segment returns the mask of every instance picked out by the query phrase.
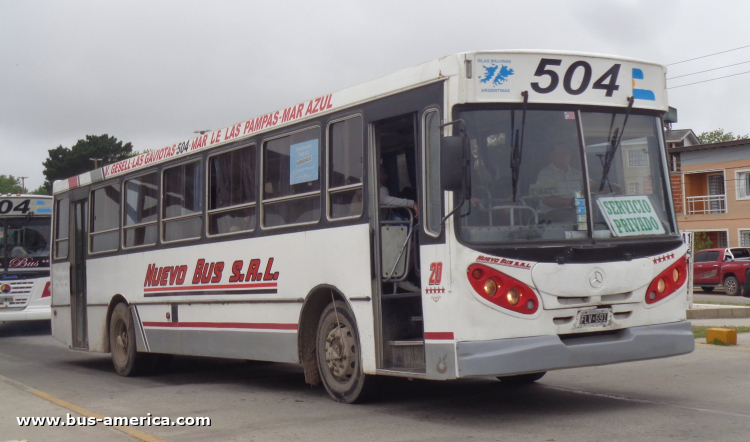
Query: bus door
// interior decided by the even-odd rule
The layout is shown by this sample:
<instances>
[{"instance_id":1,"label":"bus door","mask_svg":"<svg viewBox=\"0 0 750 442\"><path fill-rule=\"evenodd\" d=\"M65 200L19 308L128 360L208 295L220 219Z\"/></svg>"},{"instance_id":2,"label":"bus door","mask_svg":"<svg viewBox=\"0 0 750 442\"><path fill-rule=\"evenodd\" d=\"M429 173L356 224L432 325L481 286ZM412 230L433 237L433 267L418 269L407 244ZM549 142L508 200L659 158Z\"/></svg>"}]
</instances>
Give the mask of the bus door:
<instances>
[{"instance_id":1,"label":"bus door","mask_svg":"<svg viewBox=\"0 0 750 442\"><path fill-rule=\"evenodd\" d=\"M86 258L88 234L88 199L71 202L71 251L70 262L71 270L70 275L71 281L71 306L72 342L73 348L88 349L87 318L86 282Z\"/></svg>"},{"instance_id":2,"label":"bus door","mask_svg":"<svg viewBox=\"0 0 750 442\"><path fill-rule=\"evenodd\" d=\"M379 301L376 308L380 330L379 368L399 371L421 371L425 368L423 323L418 258L418 248L419 219L404 200L417 201L419 180L417 164L417 113L411 113L371 123L372 154L375 158L370 162L372 207L378 207L374 212L372 224L379 259L374 260L378 269L377 297Z\"/></svg>"}]
</instances>

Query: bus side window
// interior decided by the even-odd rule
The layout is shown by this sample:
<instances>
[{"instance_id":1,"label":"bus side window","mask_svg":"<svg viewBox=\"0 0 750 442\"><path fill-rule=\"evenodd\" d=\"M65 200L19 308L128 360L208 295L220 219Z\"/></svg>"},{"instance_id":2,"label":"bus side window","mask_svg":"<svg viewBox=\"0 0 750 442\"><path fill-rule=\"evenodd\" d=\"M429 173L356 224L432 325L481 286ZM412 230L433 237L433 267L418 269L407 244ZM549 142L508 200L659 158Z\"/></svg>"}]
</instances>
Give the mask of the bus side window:
<instances>
[{"instance_id":1,"label":"bus side window","mask_svg":"<svg viewBox=\"0 0 750 442\"><path fill-rule=\"evenodd\" d=\"M208 161L209 175L208 216L208 232L209 236L236 233L255 230L256 221L255 194L256 184L256 145L252 145L229 151L210 157Z\"/></svg>"},{"instance_id":2,"label":"bus side window","mask_svg":"<svg viewBox=\"0 0 750 442\"><path fill-rule=\"evenodd\" d=\"M162 240L166 242L200 238L202 226L202 209L201 173L202 169L200 160L187 163L163 170L162 201L162 213L163 235Z\"/></svg>"},{"instance_id":3,"label":"bus side window","mask_svg":"<svg viewBox=\"0 0 750 442\"><path fill-rule=\"evenodd\" d=\"M263 227L268 228L299 224L314 224L320 220L320 132L318 126L267 141L263 143L263 187L262 191Z\"/></svg>"},{"instance_id":4,"label":"bus side window","mask_svg":"<svg viewBox=\"0 0 750 442\"><path fill-rule=\"evenodd\" d=\"M359 115L331 123L328 130L328 141L329 145L328 154L328 197L329 205L328 212L330 219L342 219L359 217L363 211L363 164L364 146L363 135L364 131L362 117Z\"/></svg>"},{"instance_id":5,"label":"bus side window","mask_svg":"<svg viewBox=\"0 0 750 442\"><path fill-rule=\"evenodd\" d=\"M133 247L157 244L158 192L158 175L156 171L148 174L125 181L124 186L124 224L123 229L124 247Z\"/></svg>"},{"instance_id":6,"label":"bus side window","mask_svg":"<svg viewBox=\"0 0 750 442\"><path fill-rule=\"evenodd\" d=\"M91 195L91 217L90 252L94 253L118 250L119 241L119 221L120 195L119 184L114 184L94 190Z\"/></svg>"},{"instance_id":7,"label":"bus side window","mask_svg":"<svg viewBox=\"0 0 750 442\"><path fill-rule=\"evenodd\" d=\"M69 198L62 198L56 202L57 206L55 212L56 216L55 225L55 259L64 259L68 257L69 241L68 243L69 229Z\"/></svg>"}]
</instances>

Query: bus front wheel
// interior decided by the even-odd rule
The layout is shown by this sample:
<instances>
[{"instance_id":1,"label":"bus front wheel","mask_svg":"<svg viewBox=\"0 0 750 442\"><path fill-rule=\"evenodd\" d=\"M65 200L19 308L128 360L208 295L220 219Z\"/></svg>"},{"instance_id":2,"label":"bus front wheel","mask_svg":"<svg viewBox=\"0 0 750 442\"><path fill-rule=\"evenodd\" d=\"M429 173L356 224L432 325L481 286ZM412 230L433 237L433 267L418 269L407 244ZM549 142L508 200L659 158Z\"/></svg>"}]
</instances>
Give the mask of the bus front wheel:
<instances>
[{"instance_id":1,"label":"bus front wheel","mask_svg":"<svg viewBox=\"0 0 750 442\"><path fill-rule=\"evenodd\" d=\"M136 347L135 332L133 320L129 310L125 303L119 303L114 309L110 320L109 335L111 356L114 367L117 373L123 376L135 376L144 373L151 365L151 354L143 353L138 353Z\"/></svg>"},{"instance_id":2,"label":"bus front wheel","mask_svg":"<svg viewBox=\"0 0 750 442\"><path fill-rule=\"evenodd\" d=\"M510 376L501 376L496 378L501 381L505 384L516 385L521 385L530 384L535 382L542 378L546 374L546 370L545 372L532 373Z\"/></svg>"},{"instance_id":3,"label":"bus front wheel","mask_svg":"<svg viewBox=\"0 0 750 442\"><path fill-rule=\"evenodd\" d=\"M339 300L329 304L322 313L318 325L316 341L316 350L318 366L322 381L329 395L337 401L344 403L352 403L364 400L371 389L367 387L373 382L372 376L365 375L361 368L361 345L353 314L347 305Z\"/></svg>"}]
</instances>

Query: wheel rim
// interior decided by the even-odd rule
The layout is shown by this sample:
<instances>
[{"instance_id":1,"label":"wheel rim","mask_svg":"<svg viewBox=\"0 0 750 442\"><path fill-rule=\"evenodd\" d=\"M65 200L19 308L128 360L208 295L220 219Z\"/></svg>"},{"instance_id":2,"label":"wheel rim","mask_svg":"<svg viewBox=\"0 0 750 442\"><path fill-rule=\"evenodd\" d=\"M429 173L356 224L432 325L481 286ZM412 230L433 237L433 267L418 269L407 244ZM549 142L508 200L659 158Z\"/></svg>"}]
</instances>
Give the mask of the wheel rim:
<instances>
[{"instance_id":1,"label":"wheel rim","mask_svg":"<svg viewBox=\"0 0 750 442\"><path fill-rule=\"evenodd\" d=\"M124 320L118 319L115 325L114 342L111 350L115 363L123 367L127 362L128 354L128 333L127 326Z\"/></svg>"},{"instance_id":2,"label":"wheel rim","mask_svg":"<svg viewBox=\"0 0 750 442\"><path fill-rule=\"evenodd\" d=\"M340 383L344 383L349 381L355 373L357 360L356 353L356 340L350 327L343 323L334 323L326 336L325 347L325 360L329 371L333 378Z\"/></svg>"},{"instance_id":3,"label":"wheel rim","mask_svg":"<svg viewBox=\"0 0 750 442\"><path fill-rule=\"evenodd\" d=\"M734 293L734 292L736 289L736 285L733 279L727 279L729 280L725 281L725 290L729 293Z\"/></svg>"}]
</instances>

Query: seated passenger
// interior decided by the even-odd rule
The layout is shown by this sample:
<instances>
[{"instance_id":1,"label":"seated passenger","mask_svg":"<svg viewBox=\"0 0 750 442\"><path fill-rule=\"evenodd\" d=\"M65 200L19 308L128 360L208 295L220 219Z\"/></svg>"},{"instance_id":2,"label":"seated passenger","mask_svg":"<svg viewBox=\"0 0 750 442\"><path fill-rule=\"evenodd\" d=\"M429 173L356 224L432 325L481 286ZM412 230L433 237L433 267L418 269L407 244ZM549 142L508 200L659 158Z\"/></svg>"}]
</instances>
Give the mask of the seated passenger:
<instances>
[{"instance_id":1,"label":"seated passenger","mask_svg":"<svg viewBox=\"0 0 750 442\"><path fill-rule=\"evenodd\" d=\"M388 188L384 185L387 181L388 177L385 167L381 165L380 170L379 202L381 206L393 206L413 209L415 213L414 217L418 218L418 206L416 202L412 200L403 198L391 197Z\"/></svg>"},{"instance_id":2,"label":"seated passenger","mask_svg":"<svg viewBox=\"0 0 750 442\"><path fill-rule=\"evenodd\" d=\"M414 210L414 218L418 218L418 206L415 201L408 199L390 196L389 190L385 184L387 182L388 176L384 166L381 165L379 177L380 181L379 192L379 202L380 206L395 206ZM419 286L408 280L405 280L397 283L398 288L404 290L411 292L416 292L420 291ZM407 268L411 277L416 274L413 270L414 261L413 263L414 250L410 250L410 262L407 263Z\"/></svg>"}]
</instances>

